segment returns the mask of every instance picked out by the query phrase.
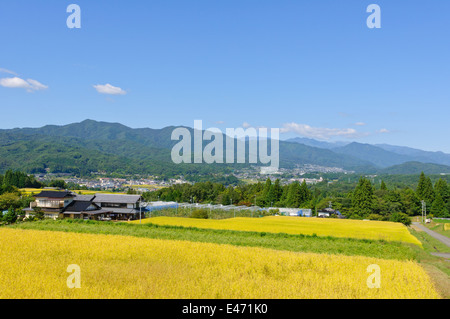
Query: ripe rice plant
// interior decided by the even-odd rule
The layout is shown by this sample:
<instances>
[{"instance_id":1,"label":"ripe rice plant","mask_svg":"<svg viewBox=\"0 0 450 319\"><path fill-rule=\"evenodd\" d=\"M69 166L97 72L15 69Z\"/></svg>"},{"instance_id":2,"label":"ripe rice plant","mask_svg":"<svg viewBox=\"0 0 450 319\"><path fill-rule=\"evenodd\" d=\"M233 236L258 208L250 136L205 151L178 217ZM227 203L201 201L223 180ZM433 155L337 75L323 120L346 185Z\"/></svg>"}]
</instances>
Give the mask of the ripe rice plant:
<instances>
[{"instance_id":1,"label":"ripe rice plant","mask_svg":"<svg viewBox=\"0 0 450 319\"><path fill-rule=\"evenodd\" d=\"M409 261L386 260L367 257L287 252L260 248L141 238L125 236L86 234L0 228L0 298L176 298L180 299L215 298L411 298L440 298L430 279L417 263ZM67 266L73 264L79 265L81 270L81 288L67 288ZM372 264L380 265L381 272L381 288L369 288L367 284L367 267Z\"/></svg>"},{"instance_id":2,"label":"ripe rice plant","mask_svg":"<svg viewBox=\"0 0 450 319\"><path fill-rule=\"evenodd\" d=\"M351 220L331 219L288 217L279 217L271 216L260 218L235 218L219 220L181 218L173 217L159 217L142 220L143 223L150 223L158 225L166 225L215 229L222 229L263 232L312 235L350 238L371 239L379 239L389 241L397 241L415 244L421 246L420 241L409 233L407 227L400 223L376 221ZM139 223L139 221L133 221L133 223Z\"/></svg>"}]
</instances>

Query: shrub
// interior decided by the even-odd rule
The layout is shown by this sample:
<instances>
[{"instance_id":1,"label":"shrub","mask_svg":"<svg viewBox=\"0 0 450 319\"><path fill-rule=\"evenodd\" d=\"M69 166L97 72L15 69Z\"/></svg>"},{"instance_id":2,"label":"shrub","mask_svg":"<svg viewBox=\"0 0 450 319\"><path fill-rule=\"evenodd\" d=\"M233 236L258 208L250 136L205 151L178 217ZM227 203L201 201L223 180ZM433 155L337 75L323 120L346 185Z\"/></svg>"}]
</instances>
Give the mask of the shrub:
<instances>
[{"instance_id":1,"label":"shrub","mask_svg":"<svg viewBox=\"0 0 450 319\"><path fill-rule=\"evenodd\" d=\"M394 222L398 222L402 223L407 226L408 226L411 224L411 220L408 215L407 215L403 213L393 213L390 218L390 221Z\"/></svg>"},{"instance_id":2,"label":"shrub","mask_svg":"<svg viewBox=\"0 0 450 319\"><path fill-rule=\"evenodd\" d=\"M192 218L203 219L208 219L208 211L205 209L197 209L193 211L190 217Z\"/></svg>"},{"instance_id":3,"label":"shrub","mask_svg":"<svg viewBox=\"0 0 450 319\"><path fill-rule=\"evenodd\" d=\"M11 206L8 211L3 217L3 221L7 223L7 224L11 224L15 222L16 222L18 216L17 215L15 211L12 206Z\"/></svg>"},{"instance_id":4,"label":"shrub","mask_svg":"<svg viewBox=\"0 0 450 319\"><path fill-rule=\"evenodd\" d=\"M383 220L383 216L382 216L378 214L371 214L367 216L367 219L372 220L381 221Z\"/></svg>"}]
</instances>

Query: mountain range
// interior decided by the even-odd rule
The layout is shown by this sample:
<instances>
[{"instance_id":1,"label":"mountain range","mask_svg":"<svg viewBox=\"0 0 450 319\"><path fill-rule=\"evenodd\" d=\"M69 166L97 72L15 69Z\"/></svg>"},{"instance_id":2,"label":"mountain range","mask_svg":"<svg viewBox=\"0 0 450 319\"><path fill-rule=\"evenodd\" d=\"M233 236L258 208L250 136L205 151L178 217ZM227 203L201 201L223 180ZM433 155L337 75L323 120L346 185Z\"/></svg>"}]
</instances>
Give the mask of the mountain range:
<instances>
[{"instance_id":1,"label":"mountain range","mask_svg":"<svg viewBox=\"0 0 450 319\"><path fill-rule=\"evenodd\" d=\"M171 135L176 126L172 126L159 129L144 128L136 129L117 123L100 122L92 120L60 126L50 125L39 128L20 128L0 130L0 171L3 172L8 169L19 169L30 173L61 172L85 175L91 172L99 172L123 174L148 174L164 176L222 174L231 172L237 167L244 167L249 164L178 164L171 162L171 149L178 141L171 141ZM312 164L330 167L337 167L363 173L416 174L423 170L429 174L450 173L450 155L440 152L428 152L405 147L386 145L374 145L355 143L331 143L302 138L280 141L280 167L290 168L303 164ZM192 134L194 129L186 127Z\"/></svg>"},{"instance_id":2,"label":"mountain range","mask_svg":"<svg viewBox=\"0 0 450 319\"><path fill-rule=\"evenodd\" d=\"M442 152L435 152L425 151L408 147L385 144L377 144L373 145L354 142L350 143L340 142L331 143L327 142L317 141L313 139L303 138L293 138L286 141L289 141L331 150L337 153L346 154L360 159L364 159L370 161L374 165L380 168L384 168L395 165L399 165L404 163L411 162L429 163L450 166L450 155Z\"/></svg>"}]
</instances>

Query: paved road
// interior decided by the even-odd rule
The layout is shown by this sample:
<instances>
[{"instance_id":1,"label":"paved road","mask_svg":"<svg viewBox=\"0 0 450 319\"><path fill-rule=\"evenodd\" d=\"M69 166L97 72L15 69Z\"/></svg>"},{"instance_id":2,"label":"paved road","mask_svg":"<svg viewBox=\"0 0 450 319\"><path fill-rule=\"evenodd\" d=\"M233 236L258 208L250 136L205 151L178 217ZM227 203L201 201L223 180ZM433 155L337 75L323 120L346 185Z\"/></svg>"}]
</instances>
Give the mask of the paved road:
<instances>
[{"instance_id":1,"label":"paved road","mask_svg":"<svg viewBox=\"0 0 450 319\"><path fill-rule=\"evenodd\" d=\"M413 224L431 236L440 241L449 247L450 247L450 238L447 237L431 230L417 222L413 222Z\"/></svg>"}]
</instances>

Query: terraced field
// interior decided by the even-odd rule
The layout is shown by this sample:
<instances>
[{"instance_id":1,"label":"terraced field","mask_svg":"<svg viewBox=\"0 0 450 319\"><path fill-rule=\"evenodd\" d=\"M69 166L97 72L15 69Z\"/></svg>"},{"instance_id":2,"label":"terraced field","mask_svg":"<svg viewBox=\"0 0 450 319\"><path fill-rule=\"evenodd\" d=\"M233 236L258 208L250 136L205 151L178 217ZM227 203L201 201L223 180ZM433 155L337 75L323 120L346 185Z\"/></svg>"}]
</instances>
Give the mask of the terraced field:
<instances>
[{"instance_id":1,"label":"terraced field","mask_svg":"<svg viewBox=\"0 0 450 319\"><path fill-rule=\"evenodd\" d=\"M184 241L153 239L114 235L88 234L69 232L26 230L3 227L0 231L0 298L268 298L438 298L439 296L427 274L416 262L410 261L387 260L368 257L289 252L269 249ZM380 265L381 272L381 288L369 288L367 284L367 267L372 264ZM81 270L81 288L69 289L66 284L69 273L65 269L72 264L78 265Z\"/></svg>"},{"instance_id":2,"label":"terraced field","mask_svg":"<svg viewBox=\"0 0 450 319\"><path fill-rule=\"evenodd\" d=\"M402 224L398 223L375 221L329 219L289 217L275 217L254 218L236 218L219 220L203 219L168 217L157 217L142 220L142 223L149 223L157 225L165 225L202 228L207 229L224 229L242 231L247 231L277 233L298 234L324 236L329 236L345 238L373 239L391 241L397 241L421 245L420 241L409 233L408 229ZM131 223L139 223L139 221L134 221Z\"/></svg>"}]
</instances>

